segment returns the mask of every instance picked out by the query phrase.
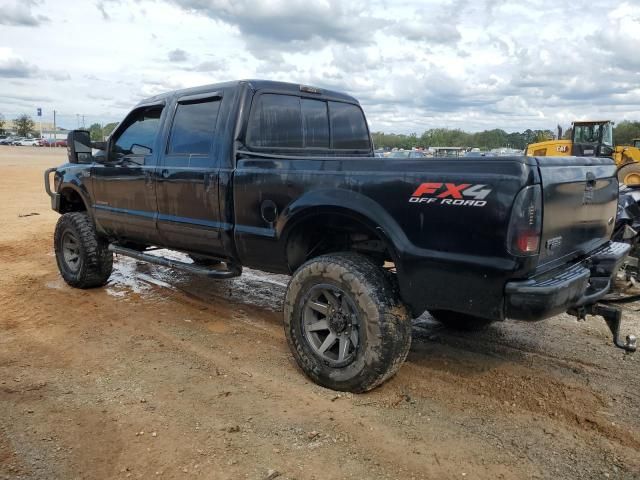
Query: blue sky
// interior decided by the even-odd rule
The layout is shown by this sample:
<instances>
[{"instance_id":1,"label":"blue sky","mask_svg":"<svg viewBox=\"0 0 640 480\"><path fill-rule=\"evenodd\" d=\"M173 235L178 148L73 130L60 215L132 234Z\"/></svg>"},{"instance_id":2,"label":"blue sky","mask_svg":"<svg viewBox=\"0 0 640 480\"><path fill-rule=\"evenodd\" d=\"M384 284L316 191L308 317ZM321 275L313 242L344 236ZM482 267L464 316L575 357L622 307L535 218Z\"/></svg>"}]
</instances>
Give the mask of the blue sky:
<instances>
[{"instance_id":1,"label":"blue sky","mask_svg":"<svg viewBox=\"0 0 640 480\"><path fill-rule=\"evenodd\" d=\"M473 131L496 127L511 131L527 128L551 128L585 118L640 119L640 2L590 1L441 1L231 0L99 0L82 2L65 0L0 0L0 111L7 119L42 106L46 120L57 110L59 124L75 128L77 114L85 115L85 122L118 120L141 98L172 89L241 78L266 78L303 83L346 91L360 99L373 130L410 133L436 127L460 128Z\"/></svg>"}]
</instances>

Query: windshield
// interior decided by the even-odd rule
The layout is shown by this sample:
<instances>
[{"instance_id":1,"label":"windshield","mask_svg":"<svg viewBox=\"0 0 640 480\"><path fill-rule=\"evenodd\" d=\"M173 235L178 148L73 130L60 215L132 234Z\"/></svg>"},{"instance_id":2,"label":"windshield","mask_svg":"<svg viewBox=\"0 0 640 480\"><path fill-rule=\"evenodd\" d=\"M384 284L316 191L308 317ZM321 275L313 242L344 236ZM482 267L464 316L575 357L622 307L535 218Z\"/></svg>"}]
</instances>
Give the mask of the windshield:
<instances>
[{"instance_id":1,"label":"windshield","mask_svg":"<svg viewBox=\"0 0 640 480\"><path fill-rule=\"evenodd\" d=\"M584 144L596 144L603 143L608 145L612 145L612 134L611 123L604 124L596 124L574 125L574 142Z\"/></svg>"},{"instance_id":2,"label":"windshield","mask_svg":"<svg viewBox=\"0 0 640 480\"><path fill-rule=\"evenodd\" d=\"M611 123L607 123L602 126L602 143L606 145L612 146L613 144L613 138L612 125Z\"/></svg>"},{"instance_id":3,"label":"windshield","mask_svg":"<svg viewBox=\"0 0 640 480\"><path fill-rule=\"evenodd\" d=\"M410 152L408 151L395 151L397 152L393 152L390 154L390 158L405 158L409 157Z\"/></svg>"}]
</instances>

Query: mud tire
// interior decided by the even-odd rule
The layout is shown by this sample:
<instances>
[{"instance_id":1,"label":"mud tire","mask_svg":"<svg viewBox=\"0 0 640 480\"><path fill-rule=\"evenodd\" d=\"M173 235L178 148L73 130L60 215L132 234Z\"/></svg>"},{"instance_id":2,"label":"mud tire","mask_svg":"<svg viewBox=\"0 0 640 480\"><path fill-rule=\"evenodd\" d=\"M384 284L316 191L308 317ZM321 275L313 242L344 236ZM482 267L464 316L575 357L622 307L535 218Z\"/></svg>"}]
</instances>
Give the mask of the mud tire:
<instances>
[{"instance_id":1,"label":"mud tire","mask_svg":"<svg viewBox=\"0 0 640 480\"><path fill-rule=\"evenodd\" d=\"M358 393L370 390L380 385L396 373L406 358L411 344L411 323L408 311L401 301L392 279L386 272L367 257L349 252L319 256L303 264L292 276L286 291L284 310L285 335L296 361L305 374L317 384L334 390ZM358 316L359 328L359 339L352 362L342 367L332 366L318 356L312 348L303 331L303 310L308 293L317 284L328 284L336 287L350 296Z\"/></svg>"},{"instance_id":2,"label":"mud tire","mask_svg":"<svg viewBox=\"0 0 640 480\"><path fill-rule=\"evenodd\" d=\"M108 280L111 274L113 265L113 255L108 249L108 243L98 237L95 227L90 217L85 212L73 212L62 215L57 222L54 235L54 248L58 267L62 277L68 285L77 288L85 289L103 286ZM79 261L79 265L72 269L64 257L63 239L73 237L77 243L77 254Z\"/></svg>"},{"instance_id":3,"label":"mud tire","mask_svg":"<svg viewBox=\"0 0 640 480\"><path fill-rule=\"evenodd\" d=\"M444 325L447 329L462 331L481 331L487 328L494 321L485 318L444 310L435 310L430 312L429 312L433 318Z\"/></svg>"}]
</instances>

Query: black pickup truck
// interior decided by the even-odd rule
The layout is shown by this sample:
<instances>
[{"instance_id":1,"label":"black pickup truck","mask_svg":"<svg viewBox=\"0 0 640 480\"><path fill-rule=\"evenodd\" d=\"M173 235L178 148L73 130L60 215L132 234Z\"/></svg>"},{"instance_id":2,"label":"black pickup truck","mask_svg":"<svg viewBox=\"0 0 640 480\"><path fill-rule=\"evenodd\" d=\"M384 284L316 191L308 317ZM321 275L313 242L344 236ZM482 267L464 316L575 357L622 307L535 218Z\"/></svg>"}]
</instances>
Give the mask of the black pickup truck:
<instances>
[{"instance_id":1,"label":"black pickup truck","mask_svg":"<svg viewBox=\"0 0 640 480\"><path fill-rule=\"evenodd\" d=\"M99 287L108 281L115 253L221 279L241 274L242 266L292 275L285 297L284 320L287 339L298 364L315 382L334 389L361 392L375 387L398 371L410 348L411 319L427 310L444 324L478 327L502 319L539 320L569 310L576 315L599 314L606 318L620 347L634 349L633 338L624 343L618 339L619 311L597 303L608 291L611 278L629 249L628 245L610 242L617 203L616 167L609 158L527 157L388 159L375 157L367 122L358 101L342 93L295 84L252 80L211 85L168 93L144 100L120 123L107 142L91 144L87 131L71 131L68 142L69 163L45 172L45 185L54 209L61 214L55 232L55 254L61 275L69 285L81 288ZM189 254L194 261L179 262L144 252L152 248L172 249Z\"/></svg>"}]
</instances>

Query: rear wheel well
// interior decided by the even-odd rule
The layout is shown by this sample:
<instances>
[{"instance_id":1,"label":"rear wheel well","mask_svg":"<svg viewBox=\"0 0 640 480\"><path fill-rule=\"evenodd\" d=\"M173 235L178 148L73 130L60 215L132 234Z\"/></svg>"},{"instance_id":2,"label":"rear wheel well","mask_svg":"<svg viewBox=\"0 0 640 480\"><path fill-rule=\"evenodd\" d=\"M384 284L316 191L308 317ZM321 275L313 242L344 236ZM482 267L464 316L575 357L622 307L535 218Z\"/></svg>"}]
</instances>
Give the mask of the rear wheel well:
<instances>
[{"instance_id":1,"label":"rear wheel well","mask_svg":"<svg viewBox=\"0 0 640 480\"><path fill-rule=\"evenodd\" d=\"M88 210L83 199L81 195L75 190L71 188L64 188L60 193L60 213L79 212L83 212Z\"/></svg>"},{"instance_id":2,"label":"rear wheel well","mask_svg":"<svg viewBox=\"0 0 640 480\"><path fill-rule=\"evenodd\" d=\"M387 242L378 229L357 218L345 214L333 213L323 213L306 217L295 224L287 238L286 247L286 256L289 267L292 272L309 259L329 253L352 251L367 256L377 264L382 266L386 262L394 262L393 254Z\"/></svg>"}]
</instances>

